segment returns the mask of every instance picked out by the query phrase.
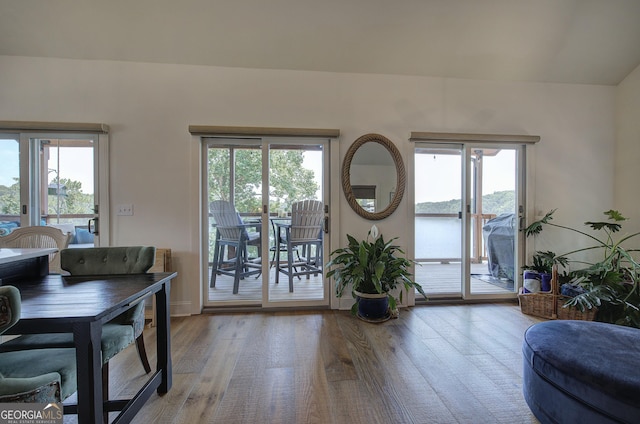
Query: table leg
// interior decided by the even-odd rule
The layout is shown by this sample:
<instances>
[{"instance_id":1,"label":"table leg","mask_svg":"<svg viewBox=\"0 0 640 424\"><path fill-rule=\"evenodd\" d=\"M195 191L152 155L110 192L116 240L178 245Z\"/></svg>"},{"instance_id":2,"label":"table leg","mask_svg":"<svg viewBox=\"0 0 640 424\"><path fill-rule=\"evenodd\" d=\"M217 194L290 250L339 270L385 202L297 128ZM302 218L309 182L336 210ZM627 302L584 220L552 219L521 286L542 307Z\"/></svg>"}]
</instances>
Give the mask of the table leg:
<instances>
[{"instance_id":1,"label":"table leg","mask_svg":"<svg viewBox=\"0 0 640 424\"><path fill-rule=\"evenodd\" d=\"M170 341L170 310L169 306L170 298L170 281L162 285L162 289L155 294L156 299L157 345L157 370L162 372L162 380L157 392L161 394L167 393L172 385L172 367Z\"/></svg>"},{"instance_id":2,"label":"table leg","mask_svg":"<svg viewBox=\"0 0 640 424\"><path fill-rule=\"evenodd\" d=\"M103 419L102 365L101 354L101 343L102 323L94 321L92 322L83 322L75 324L74 329L74 341L76 350L76 354L78 401L77 405L78 421L80 424L89 423L100 423Z\"/></svg>"}]
</instances>

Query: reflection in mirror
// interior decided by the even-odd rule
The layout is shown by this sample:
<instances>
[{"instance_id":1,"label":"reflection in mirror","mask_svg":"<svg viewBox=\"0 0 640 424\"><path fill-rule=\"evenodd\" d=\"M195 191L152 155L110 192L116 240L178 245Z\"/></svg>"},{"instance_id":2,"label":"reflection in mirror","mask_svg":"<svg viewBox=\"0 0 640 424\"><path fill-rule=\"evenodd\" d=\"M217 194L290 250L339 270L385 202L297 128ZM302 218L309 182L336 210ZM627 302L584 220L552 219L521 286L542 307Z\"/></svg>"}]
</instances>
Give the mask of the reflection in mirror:
<instances>
[{"instance_id":1,"label":"reflection in mirror","mask_svg":"<svg viewBox=\"0 0 640 424\"><path fill-rule=\"evenodd\" d=\"M352 190L357 202L365 211L374 213L376 209L376 185L352 185Z\"/></svg>"},{"instance_id":2,"label":"reflection in mirror","mask_svg":"<svg viewBox=\"0 0 640 424\"><path fill-rule=\"evenodd\" d=\"M362 145L355 153L352 160L350 170L350 180L352 189L358 202L363 208L369 212L382 212L389 204L395 191L396 181L396 169L392 156L383 145L374 142L370 142Z\"/></svg>"},{"instance_id":3,"label":"reflection in mirror","mask_svg":"<svg viewBox=\"0 0 640 424\"><path fill-rule=\"evenodd\" d=\"M406 176L403 163L398 150L392 142L382 135L374 134L367 134L357 139L350 147L343 163L342 176L343 190L348 201L353 210L361 216L368 219L377 220L385 218L395 211L403 195Z\"/></svg>"}]
</instances>

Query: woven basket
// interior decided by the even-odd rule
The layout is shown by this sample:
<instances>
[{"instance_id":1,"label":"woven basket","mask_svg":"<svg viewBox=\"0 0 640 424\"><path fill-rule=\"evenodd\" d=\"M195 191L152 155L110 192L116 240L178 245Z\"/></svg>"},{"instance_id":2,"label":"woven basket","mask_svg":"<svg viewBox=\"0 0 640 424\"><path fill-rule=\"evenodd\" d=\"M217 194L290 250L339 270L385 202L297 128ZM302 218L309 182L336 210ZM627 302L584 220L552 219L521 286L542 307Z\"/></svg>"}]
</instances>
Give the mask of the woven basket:
<instances>
[{"instance_id":1,"label":"woven basket","mask_svg":"<svg viewBox=\"0 0 640 424\"><path fill-rule=\"evenodd\" d=\"M518 297L522 313L548 319L556 319L557 317L555 303L556 296L551 292L524 293L521 287Z\"/></svg>"},{"instance_id":2,"label":"woven basket","mask_svg":"<svg viewBox=\"0 0 640 424\"><path fill-rule=\"evenodd\" d=\"M559 294L559 290L557 266L554 266L552 271L551 290L548 292L524 293L521 287L518 297L522 313L548 319L579 320L585 320L590 321L594 320L597 312L596 308L582 312L575 307L564 307L564 305L570 298Z\"/></svg>"},{"instance_id":3,"label":"woven basket","mask_svg":"<svg viewBox=\"0 0 640 424\"><path fill-rule=\"evenodd\" d=\"M597 312L597 308L587 309L582 313L578 308L572 306L570 307L566 307L562 306L571 298L565 296L559 295L557 298L557 305L556 309L557 315L557 319L566 320L580 320L593 321L595 318Z\"/></svg>"}]
</instances>

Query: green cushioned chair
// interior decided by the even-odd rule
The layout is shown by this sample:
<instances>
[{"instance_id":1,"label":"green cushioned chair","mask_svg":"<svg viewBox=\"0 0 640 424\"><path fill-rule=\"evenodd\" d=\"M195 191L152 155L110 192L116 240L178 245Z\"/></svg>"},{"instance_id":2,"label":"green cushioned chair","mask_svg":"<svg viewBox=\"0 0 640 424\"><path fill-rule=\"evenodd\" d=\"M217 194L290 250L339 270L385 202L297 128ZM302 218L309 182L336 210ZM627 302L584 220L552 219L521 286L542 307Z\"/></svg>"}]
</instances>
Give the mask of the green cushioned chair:
<instances>
[{"instance_id":1,"label":"green cushioned chair","mask_svg":"<svg viewBox=\"0 0 640 424\"><path fill-rule=\"evenodd\" d=\"M0 353L0 403L41 403L60 402L77 391L77 381L75 355L75 350L70 348L46 349L25 350ZM4 333L18 321L20 314L20 294L17 288L10 286L0 286L0 334Z\"/></svg>"},{"instance_id":2,"label":"green cushioned chair","mask_svg":"<svg viewBox=\"0 0 640 424\"><path fill-rule=\"evenodd\" d=\"M128 247L109 247L75 248L65 249L60 252L61 268L74 276L88 276L134 274L146 273L153 265L155 261L155 247L141 246L132 246ZM139 356L146 373L151 371L144 344L143 335L144 323L144 303L140 302L130 309L107 323L103 325L101 342L102 356L103 392L106 400L108 396L108 361L135 341ZM40 334L24 335L0 345L0 351L58 347L73 347L73 336L67 332L59 334Z\"/></svg>"}]
</instances>

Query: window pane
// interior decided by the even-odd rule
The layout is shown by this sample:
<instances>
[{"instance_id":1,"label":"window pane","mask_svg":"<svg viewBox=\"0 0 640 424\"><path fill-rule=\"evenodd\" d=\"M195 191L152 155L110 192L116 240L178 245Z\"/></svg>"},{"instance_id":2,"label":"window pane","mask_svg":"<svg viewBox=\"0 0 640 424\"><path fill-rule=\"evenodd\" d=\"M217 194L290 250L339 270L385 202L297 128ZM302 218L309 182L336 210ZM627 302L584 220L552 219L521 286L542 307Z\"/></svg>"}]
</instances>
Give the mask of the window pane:
<instances>
[{"instance_id":1,"label":"window pane","mask_svg":"<svg viewBox=\"0 0 640 424\"><path fill-rule=\"evenodd\" d=\"M93 217L94 201L93 143L88 140L43 140L43 176L46 175L46 188L42 194L42 214L47 224L71 224L79 226L86 226L89 218Z\"/></svg>"}]
</instances>

